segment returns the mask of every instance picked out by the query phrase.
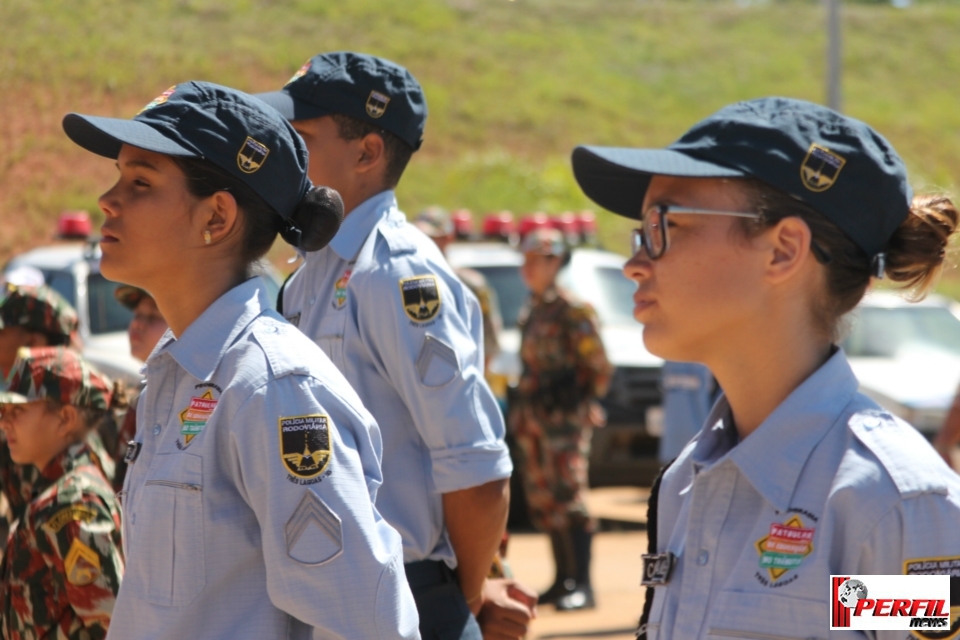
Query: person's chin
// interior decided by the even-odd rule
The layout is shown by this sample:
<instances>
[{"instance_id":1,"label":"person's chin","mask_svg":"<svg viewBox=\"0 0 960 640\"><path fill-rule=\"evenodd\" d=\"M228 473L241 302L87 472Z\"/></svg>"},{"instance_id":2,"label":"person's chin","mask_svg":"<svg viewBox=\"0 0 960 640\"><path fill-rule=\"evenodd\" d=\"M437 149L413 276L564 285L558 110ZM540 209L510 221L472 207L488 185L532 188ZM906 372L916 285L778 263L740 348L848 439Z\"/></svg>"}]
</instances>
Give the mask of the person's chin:
<instances>
[{"instance_id":1,"label":"person's chin","mask_svg":"<svg viewBox=\"0 0 960 640\"><path fill-rule=\"evenodd\" d=\"M668 360L677 360L677 346L669 331L664 327L662 323L648 322L643 326L643 339L645 348L653 355Z\"/></svg>"}]
</instances>

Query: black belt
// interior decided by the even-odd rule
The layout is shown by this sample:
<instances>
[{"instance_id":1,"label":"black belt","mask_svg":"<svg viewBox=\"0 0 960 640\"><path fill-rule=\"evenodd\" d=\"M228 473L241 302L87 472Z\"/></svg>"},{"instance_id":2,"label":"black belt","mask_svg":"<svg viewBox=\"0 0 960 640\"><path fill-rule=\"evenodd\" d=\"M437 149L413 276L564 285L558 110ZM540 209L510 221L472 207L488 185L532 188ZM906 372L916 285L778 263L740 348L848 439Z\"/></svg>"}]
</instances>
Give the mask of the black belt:
<instances>
[{"instance_id":1,"label":"black belt","mask_svg":"<svg viewBox=\"0 0 960 640\"><path fill-rule=\"evenodd\" d=\"M452 583L456 583L456 577L453 571L442 561L423 560L404 565L405 571L410 588L414 590L438 584Z\"/></svg>"}]
</instances>

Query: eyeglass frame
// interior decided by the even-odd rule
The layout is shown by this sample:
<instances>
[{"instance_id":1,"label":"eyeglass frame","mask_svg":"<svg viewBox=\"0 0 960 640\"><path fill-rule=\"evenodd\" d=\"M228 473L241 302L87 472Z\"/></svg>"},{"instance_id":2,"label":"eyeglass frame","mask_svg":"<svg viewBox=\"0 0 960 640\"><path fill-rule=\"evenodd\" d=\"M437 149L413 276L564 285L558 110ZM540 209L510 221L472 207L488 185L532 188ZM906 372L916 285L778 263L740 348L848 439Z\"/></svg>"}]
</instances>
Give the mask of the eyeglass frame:
<instances>
[{"instance_id":1,"label":"eyeglass frame","mask_svg":"<svg viewBox=\"0 0 960 640\"><path fill-rule=\"evenodd\" d=\"M647 208L648 213L651 209L659 209L662 221L660 234L662 241L662 249L655 255L651 252L650 243L647 241L643 214L640 219L641 227L631 230L631 247L632 257L636 256L641 249L645 250L650 260L657 260L665 254L669 247L669 235L667 231L666 217L669 213L703 215L720 215L761 220L765 217L763 213L704 209L660 204L655 204ZM811 239L811 250L816 260L822 264L828 264L832 261L828 253L815 241Z\"/></svg>"}]
</instances>

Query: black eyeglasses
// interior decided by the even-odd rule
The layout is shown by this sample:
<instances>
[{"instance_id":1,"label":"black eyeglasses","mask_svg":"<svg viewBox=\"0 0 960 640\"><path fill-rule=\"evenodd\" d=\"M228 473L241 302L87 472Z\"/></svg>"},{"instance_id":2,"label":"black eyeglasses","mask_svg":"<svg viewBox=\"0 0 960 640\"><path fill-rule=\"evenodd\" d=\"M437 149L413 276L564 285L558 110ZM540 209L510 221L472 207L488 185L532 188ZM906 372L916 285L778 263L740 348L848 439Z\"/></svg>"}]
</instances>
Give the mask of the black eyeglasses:
<instances>
[{"instance_id":1,"label":"black eyeglasses","mask_svg":"<svg viewBox=\"0 0 960 640\"><path fill-rule=\"evenodd\" d=\"M632 231L631 242L631 249L634 256L644 249L651 260L657 260L664 254L669 247L669 238L666 221L666 216L671 213L678 214L719 215L746 218L760 219L762 215L758 213L737 212L691 208L659 204L648 207L641 216L641 227Z\"/></svg>"},{"instance_id":2,"label":"black eyeglasses","mask_svg":"<svg viewBox=\"0 0 960 640\"><path fill-rule=\"evenodd\" d=\"M635 256L644 248L650 260L656 260L663 256L669 246L669 238L666 221L666 216L671 213L680 214L711 215L720 215L744 218L759 219L763 218L763 214L750 212L742 212L702 209L658 204L648 207L644 212L641 218L641 227L632 231L631 238L631 254ZM811 241L811 250L816 260L822 264L828 264L832 261L830 255L815 241Z\"/></svg>"}]
</instances>

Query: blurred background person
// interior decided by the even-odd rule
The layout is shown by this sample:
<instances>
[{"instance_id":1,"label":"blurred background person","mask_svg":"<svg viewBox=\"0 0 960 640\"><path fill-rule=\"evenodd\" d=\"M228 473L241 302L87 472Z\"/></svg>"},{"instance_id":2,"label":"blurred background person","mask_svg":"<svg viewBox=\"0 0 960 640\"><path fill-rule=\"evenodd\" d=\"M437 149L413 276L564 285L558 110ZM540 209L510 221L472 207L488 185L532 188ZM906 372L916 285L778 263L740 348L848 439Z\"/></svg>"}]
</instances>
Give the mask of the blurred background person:
<instances>
[{"instance_id":1,"label":"blurred background person","mask_svg":"<svg viewBox=\"0 0 960 640\"><path fill-rule=\"evenodd\" d=\"M105 638L123 573L120 510L112 488L86 443L88 433L95 431L112 406L115 387L77 353L63 347L21 348L11 379L11 390L5 393L0 422L13 462L37 470L40 478L35 492L11 535L0 571L0 632L4 638Z\"/></svg>"},{"instance_id":2,"label":"blurred background person","mask_svg":"<svg viewBox=\"0 0 960 640\"><path fill-rule=\"evenodd\" d=\"M697 363L666 361L661 372L661 386L663 393L663 431L660 439L659 452L659 462L666 464L675 459L689 442L702 428L712 406L719 395L719 388L710 371L704 365Z\"/></svg>"},{"instance_id":3,"label":"blurred background person","mask_svg":"<svg viewBox=\"0 0 960 640\"><path fill-rule=\"evenodd\" d=\"M520 272L531 293L527 308L521 314L522 334L520 352L523 368L514 402L511 406L509 423L520 450L522 476L531 520L535 527L549 534L556 567L555 583L540 597L540 603L554 604L559 611L594 608L595 600L590 581L591 543L596 524L587 511L581 492L587 485L590 429L604 425L605 417L597 400L606 393L612 372L599 334L594 310L557 287L557 274L571 256L561 233L553 229L540 229L529 234L521 246L525 260Z\"/></svg>"},{"instance_id":4,"label":"blurred background person","mask_svg":"<svg viewBox=\"0 0 960 640\"><path fill-rule=\"evenodd\" d=\"M935 449L952 469L958 470L958 465L954 463L953 457L957 447L960 442L960 390L958 390L943 425L933 440L932 443Z\"/></svg>"},{"instance_id":5,"label":"blurred background person","mask_svg":"<svg viewBox=\"0 0 960 640\"><path fill-rule=\"evenodd\" d=\"M129 285L122 285L115 290L115 298L134 313L128 328L131 356L145 362L156 345L168 328L168 324L160 312L154 299L145 290ZM140 394L143 389L143 381L131 394L128 408L122 422L113 448L116 468L113 484L117 492L122 489L127 467L126 452L129 443L133 441L136 433L136 409Z\"/></svg>"},{"instance_id":6,"label":"blurred background person","mask_svg":"<svg viewBox=\"0 0 960 640\"><path fill-rule=\"evenodd\" d=\"M456 275L472 291L479 301L482 315L485 375L491 361L499 352L498 334L502 329L503 322L496 291L491 287L483 274L476 270L462 267L452 267ZM448 212L443 208L434 206L420 212L414 221L415 226L433 240L445 256L448 245L456 239L455 227Z\"/></svg>"},{"instance_id":7,"label":"blurred background person","mask_svg":"<svg viewBox=\"0 0 960 640\"><path fill-rule=\"evenodd\" d=\"M75 347L79 318L73 307L53 289L46 286L22 286L6 283L2 288L0 303L0 371L3 377L0 387L6 391L10 382L19 350L24 347L63 346ZM18 465L11 458L6 438L0 442L0 493L6 501L0 514L0 545L5 545L10 525L20 517L27 505L44 484L38 468ZM87 437L87 442L96 463L108 478L114 478L114 463L104 446L99 430L92 430Z\"/></svg>"}]
</instances>

